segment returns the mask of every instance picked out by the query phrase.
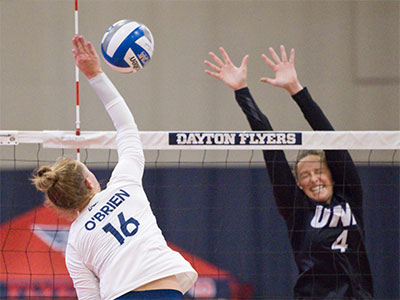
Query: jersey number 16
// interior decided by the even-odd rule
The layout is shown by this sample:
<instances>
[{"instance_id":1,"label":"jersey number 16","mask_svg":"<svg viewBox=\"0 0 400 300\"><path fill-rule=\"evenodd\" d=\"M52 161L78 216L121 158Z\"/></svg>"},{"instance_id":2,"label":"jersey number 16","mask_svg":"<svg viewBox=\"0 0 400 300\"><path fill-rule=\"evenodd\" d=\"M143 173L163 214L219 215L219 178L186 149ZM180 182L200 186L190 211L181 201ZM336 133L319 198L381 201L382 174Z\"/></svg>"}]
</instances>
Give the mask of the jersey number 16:
<instances>
[{"instance_id":1,"label":"jersey number 16","mask_svg":"<svg viewBox=\"0 0 400 300\"><path fill-rule=\"evenodd\" d=\"M132 218L132 217L127 220L125 220L125 218L123 214L123 212L122 212L118 214L118 218L120 223L120 230L122 234L110 223L109 223L103 227L103 229L106 233L110 232L117 240L120 244L121 245L124 243L125 239L123 236L128 237L135 235L137 232L140 224L136 219ZM129 223L135 226L133 229L129 230L128 227Z\"/></svg>"}]
</instances>

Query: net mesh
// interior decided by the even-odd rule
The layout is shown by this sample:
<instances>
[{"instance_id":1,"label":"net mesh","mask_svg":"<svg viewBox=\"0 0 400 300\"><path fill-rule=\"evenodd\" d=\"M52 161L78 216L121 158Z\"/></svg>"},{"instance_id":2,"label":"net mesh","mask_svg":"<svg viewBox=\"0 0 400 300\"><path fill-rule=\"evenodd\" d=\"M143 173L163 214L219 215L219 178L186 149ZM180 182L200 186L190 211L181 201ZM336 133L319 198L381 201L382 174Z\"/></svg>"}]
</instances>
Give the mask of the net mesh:
<instances>
[{"instance_id":1,"label":"net mesh","mask_svg":"<svg viewBox=\"0 0 400 300\"><path fill-rule=\"evenodd\" d=\"M160 227L171 247L181 252L185 258L191 262L199 274L199 280L185 297L191 299L291 299L297 271L284 222L278 213L261 151L272 145L234 144L225 144L215 137L212 144L192 144L202 138L194 138L196 133L185 133L186 141L193 134L192 142L178 145L176 133L154 133L152 138L142 136L145 150L146 166L143 180L145 189ZM28 180L34 168L44 164L52 163L60 156L75 157L77 145L81 150L81 160L96 174L101 184L105 185L117 161L117 156L113 142L114 133L91 133L82 140L75 140L65 133L51 133L51 139L41 132L1 132L0 163L1 171L0 178L1 190L0 213L1 219L0 260L0 299L75 299L75 293L64 262L64 254L70 222L62 218L43 206L43 195L35 190ZM399 168L400 164L398 132L386 132L384 144L380 143L382 132L368 132L369 142L353 143L361 138L351 133L342 132L331 139L328 134L322 143L329 149L349 149L361 178L364 191L364 216L367 250L374 280L376 298L399 299ZM299 149L314 148L321 136L316 133L311 144L306 136L315 134L307 131L298 145L273 144L274 149L283 148L289 162L293 165Z\"/></svg>"}]
</instances>

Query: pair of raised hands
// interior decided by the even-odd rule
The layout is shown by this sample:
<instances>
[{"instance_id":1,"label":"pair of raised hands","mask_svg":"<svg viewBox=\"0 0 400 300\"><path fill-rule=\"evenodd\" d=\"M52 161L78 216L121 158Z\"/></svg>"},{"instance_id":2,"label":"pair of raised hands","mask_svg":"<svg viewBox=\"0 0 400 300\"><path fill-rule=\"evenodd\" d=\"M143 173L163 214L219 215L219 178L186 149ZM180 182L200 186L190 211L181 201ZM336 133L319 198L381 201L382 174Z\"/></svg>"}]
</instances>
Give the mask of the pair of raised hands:
<instances>
[{"instance_id":1,"label":"pair of raised hands","mask_svg":"<svg viewBox=\"0 0 400 300\"><path fill-rule=\"evenodd\" d=\"M264 54L261 55L262 57L275 74L275 78L263 77L259 81L270 84L270 85L286 89L292 96L303 89L298 80L294 64L295 50L291 49L289 60L288 60L284 46L282 44L280 47L281 55L281 59L276 53L273 48L268 48L273 60L269 58ZM209 52L210 57L214 60L214 64L207 60L204 61L205 64L213 70L204 70L209 75L215 77L234 90L238 90L247 87L247 67L248 55L245 55L239 67L238 67L233 64L224 48L220 47L219 49L223 59L222 61L214 52Z\"/></svg>"},{"instance_id":2,"label":"pair of raised hands","mask_svg":"<svg viewBox=\"0 0 400 300\"><path fill-rule=\"evenodd\" d=\"M298 80L294 64L295 50L291 49L289 60L288 60L284 46L282 44L280 47L281 55L281 59L276 53L273 48L268 48L273 60L272 60L262 53L262 57L275 74L275 78L263 77L260 80L273 86L284 88L292 95L303 89ZM234 90L238 90L247 86L247 67L248 55L245 55L239 67L233 64L224 48L220 47L219 49L222 55L223 61L216 55L212 52L209 52L210 57L214 60L215 64L205 60L205 64L213 70L205 70L206 73L220 80L225 84ZM73 52L76 63L79 68L89 79L96 76L102 72L98 56L93 46L90 42L86 42L83 36L76 35L73 39Z\"/></svg>"}]
</instances>

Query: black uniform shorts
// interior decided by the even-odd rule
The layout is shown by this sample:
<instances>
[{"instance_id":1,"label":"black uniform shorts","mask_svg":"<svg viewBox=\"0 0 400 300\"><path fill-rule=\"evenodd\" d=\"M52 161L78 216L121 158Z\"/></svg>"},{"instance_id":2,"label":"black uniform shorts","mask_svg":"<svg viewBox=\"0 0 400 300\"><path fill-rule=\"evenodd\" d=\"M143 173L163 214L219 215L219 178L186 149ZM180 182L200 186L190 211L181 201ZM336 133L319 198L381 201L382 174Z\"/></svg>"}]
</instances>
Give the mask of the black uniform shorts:
<instances>
[{"instance_id":1,"label":"black uniform shorts","mask_svg":"<svg viewBox=\"0 0 400 300\"><path fill-rule=\"evenodd\" d=\"M132 291L121 296L115 299L116 300L144 300L148 299L157 300L182 300L184 299L182 293L176 290L166 289L160 289L160 290L138 291L136 292Z\"/></svg>"}]
</instances>

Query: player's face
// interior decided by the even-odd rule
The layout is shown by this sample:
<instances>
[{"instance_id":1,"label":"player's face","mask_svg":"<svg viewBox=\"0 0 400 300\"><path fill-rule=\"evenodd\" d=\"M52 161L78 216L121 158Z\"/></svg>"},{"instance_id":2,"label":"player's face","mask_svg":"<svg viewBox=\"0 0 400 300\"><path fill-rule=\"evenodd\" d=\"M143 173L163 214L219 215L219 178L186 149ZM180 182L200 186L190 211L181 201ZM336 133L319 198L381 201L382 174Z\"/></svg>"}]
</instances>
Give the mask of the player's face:
<instances>
[{"instance_id":1,"label":"player's face","mask_svg":"<svg viewBox=\"0 0 400 300\"><path fill-rule=\"evenodd\" d=\"M309 155L299 160L297 167L297 184L311 200L318 202L324 202L329 204L332 198L333 194L333 182L331 173L326 163L317 155Z\"/></svg>"}]
</instances>

